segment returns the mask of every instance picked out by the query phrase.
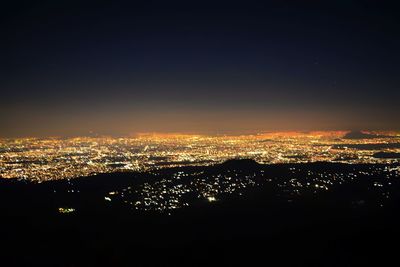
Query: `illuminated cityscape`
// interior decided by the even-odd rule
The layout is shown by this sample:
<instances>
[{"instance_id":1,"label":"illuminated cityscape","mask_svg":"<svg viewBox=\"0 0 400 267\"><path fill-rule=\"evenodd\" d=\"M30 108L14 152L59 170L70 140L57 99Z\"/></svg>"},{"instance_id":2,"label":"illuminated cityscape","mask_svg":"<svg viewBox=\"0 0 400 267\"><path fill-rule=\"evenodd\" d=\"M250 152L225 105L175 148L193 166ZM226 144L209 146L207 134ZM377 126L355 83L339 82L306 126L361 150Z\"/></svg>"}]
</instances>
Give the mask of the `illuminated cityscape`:
<instances>
[{"instance_id":1,"label":"illuminated cityscape","mask_svg":"<svg viewBox=\"0 0 400 267\"><path fill-rule=\"evenodd\" d=\"M218 202L230 195L237 196L246 195L246 191L252 188L270 186L275 188L273 195L284 201L291 202L302 196L327 191L333 187L367 180L374 192L379 192L374 205L381 207L391 197L392 182L396 182L400 174L400 135L395 132L337 132L280 132L250 135L230 136L215 136L172 134L143 134L129 138L95 137L34 139L3 139L1 143L0 168L2 177L36 183L57 180L65 183L63 189L54 190L54 197L64 199L82 194L93 199L103 199L101 206L108 203L124 207L128 210L166 213L170 215L172 211L201 203ZM111 184L105 190L94 196L87 192L81 194L80 179L72 179L89 176L94 182L99 176L109 174L128 174L131 180L118 187L112 187L112 175L108 178ZM72 203L58 207L58 212L63 214L74 213L78 210ZM246 161L250 166L239 167ZM234 164L226 169L218 167ZM318 164L331 164L317 168ZM275 175L274 168L281 168ZM215 172L206 167L217 168Z\"/></svg>"},{"instance_id":2,"label":"illuminated cityscape","mask_svg":"<svg viewBox=\"0 0 400 267\"><path fill-rule=\"evenodd\" d=\"M0 133L0 224L1 248L0 267L38 266L43 267L111 267L144 266L148 267L301 266L309 267L396 266L400 236L400 74L400 30L399 1L132 1L62 1L3 1L1 18Z\"/></svg>"},{"instance_id":3,"label":"illuminated cityscape","mask_svg":"<svg viewBox=\"0 0 400 267\"><path fill-rule=\"evenodd\" d=\"M351 138L343 138L347 132L312 132L308 133L292 132L280 132L250 135L230 136L215 136L172 134L145 134L130 138L94 137L64 138L45 138L0 139L0 177L32 180L40 182L57 179L67 179L112 172L139 171L146 171L170 167L195 166L206 166L221 163L229 159L242 158L252 159L262 164L324 162L338 162L355 164L364 163L394 163L399 162L400 144L400 134L395 132L385 133L380 132L373 135L355 139Z\"/></svg>"}]
</instances>

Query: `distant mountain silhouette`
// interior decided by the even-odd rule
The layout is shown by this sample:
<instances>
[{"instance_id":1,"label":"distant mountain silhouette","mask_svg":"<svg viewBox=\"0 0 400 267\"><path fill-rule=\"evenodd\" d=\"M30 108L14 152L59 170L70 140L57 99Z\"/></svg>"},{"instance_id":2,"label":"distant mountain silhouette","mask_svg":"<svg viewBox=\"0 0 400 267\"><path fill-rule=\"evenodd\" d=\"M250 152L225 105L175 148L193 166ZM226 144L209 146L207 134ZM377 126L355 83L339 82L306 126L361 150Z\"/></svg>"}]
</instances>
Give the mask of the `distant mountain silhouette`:
<instances>
[{"instance_id":1,"label":"distant mountain silhouette","mask_svg":"<svg viewBox=\"0 0 400 267\"><path fill-rule=\"evenodd\" d=\"M390 136L374 134L366 133L362 131L351 131L347 133L343 136L343 139L367 139L382 138L386 138Z\"/></svg>"},{"instance_id":2,"label":"distant mountain silhouette","mask_svg":"<svg viewBox=\"0 0 400 267\"><path fill-rule=\"evenodd\" d=\"M392 159L396 159L400 158L400 153L392 152L378 152L372 155L374 156L372 157L377 158L383 158Z\"/></svg>"}]
</instances>

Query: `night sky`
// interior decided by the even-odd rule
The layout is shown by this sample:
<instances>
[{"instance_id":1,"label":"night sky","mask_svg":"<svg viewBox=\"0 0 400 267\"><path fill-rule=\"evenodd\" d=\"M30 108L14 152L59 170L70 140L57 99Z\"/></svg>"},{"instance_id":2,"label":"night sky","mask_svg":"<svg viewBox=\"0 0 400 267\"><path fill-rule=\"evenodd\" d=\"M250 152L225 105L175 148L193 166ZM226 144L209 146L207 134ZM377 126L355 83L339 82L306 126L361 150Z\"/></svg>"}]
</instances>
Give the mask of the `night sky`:
<instances>
[{"instance_id":1,"label":"night sky","mask_svg":"<svg viewBox=\"0 0 400 267\"><path fill-rule=\"evenodd\" d=\"M100 2L71 1L27 1L2 6L0 20L1 40L0 51L0 137L31 136L63 136L91 134L126 135L142 132L171 132L227 134L288 130L400 130L400 23L399 8L384 1L227 1L186 1L181 3L166 1L132 1L128 4L116 1Z\"/></svg>"}]
</instances>

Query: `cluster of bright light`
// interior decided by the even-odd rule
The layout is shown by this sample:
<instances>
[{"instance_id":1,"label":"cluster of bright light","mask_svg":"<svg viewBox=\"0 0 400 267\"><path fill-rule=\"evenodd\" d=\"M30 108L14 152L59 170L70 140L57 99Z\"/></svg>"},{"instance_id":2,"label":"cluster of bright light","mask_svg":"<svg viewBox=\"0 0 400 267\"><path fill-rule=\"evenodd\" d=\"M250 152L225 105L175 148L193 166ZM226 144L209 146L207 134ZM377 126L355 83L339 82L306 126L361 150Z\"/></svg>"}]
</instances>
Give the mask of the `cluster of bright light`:
<instances>
[{"instance_id":1,"label":"cluster of bright light","mask_svg":"<svg viewBox=\"0 0 400 267\"><path fill-rule=\"evenodd\" d=\"M134 138L114 138L108 137L88 138L90 137L64 139L58 138L37 139L33 138L15 139L0 139L0 177L11 178L30 179L40 181L71 178L118 171L144 171L167 167L178 167L192 165L209 165L219 163L232 158L251 158L261 163L300 163L320 161L358 163L391 163L400 161L396 159L373 158L373 154L382 149L374 149L362 150L350 147L354 145L367 145L373 143L384 144L388 145L387 151L400 152L398 145L391 149L389 145L400 143L400 134L392 133L392 138L383 138L352 140L340 139L345 132L313 132L311 133L276 133L236 136L166 135L141 135Z\"/></svg>"},{"instance_id":2,"label":"cluster of bright light","mask_svg":"<svg viewBox=\"0 0 400 267\"><path fill-rule=\"evenodd\" d=\"M66 214L71 213L76 211L74 210L76 209L72 208L61 207L58 209L59 213Z\"/></svg>"},{"instance_id":3,"label":"cluster of bright light","mask_svg":"<svg viewBox=\"0 0 400 267\"><path fill-rule=\"evenodd\" d=\"M383 165L372 165L361 168L356 168L349 164L347 169L338 170L328 167L323 170L305 168L305 164L279 171L282 177L278 177L262 169L253 171L237 170L226 170L216 174L192 171L187 172L179 171L169 175L158 172L151 173L156 177L150 177L149 181L137 186L124 188L118 191L111 191L105 196L105 200L125 204L133 209L143 211L168 212L190 206L196 201L215 202L229 195L244 195L247 189L267 184L269 188L277 187L275 192L283 201L292 202L305 195L316 194L329 191L332 187L353 182L361 178L372 178L370 186L378 195L376 205L382 207L389 198L392 182L400 178L400 168ZM360 200L354 205L360 205L366 200Z\"/></svg>"}]
</instances>

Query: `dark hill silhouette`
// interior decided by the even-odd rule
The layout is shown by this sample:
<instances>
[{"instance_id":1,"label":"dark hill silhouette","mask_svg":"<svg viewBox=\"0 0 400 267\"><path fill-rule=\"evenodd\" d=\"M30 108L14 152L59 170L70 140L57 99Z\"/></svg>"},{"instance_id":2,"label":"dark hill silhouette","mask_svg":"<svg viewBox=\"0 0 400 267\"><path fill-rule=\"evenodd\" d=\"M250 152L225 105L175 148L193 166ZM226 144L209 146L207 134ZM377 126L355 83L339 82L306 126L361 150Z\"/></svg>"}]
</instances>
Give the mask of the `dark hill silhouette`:
<instances>
[{"instance_id":1,"label":"dark hill silhouette","mask_svg":"<svg viewBox=\"0 0 400 267\"><path fill-rule=\"evenodd\" d=\"M260 168L260 164L255 161L256 160L250 159L230 159L218 165L215 165L216 168L225 169L255 169Z\"/></svg>"},{"instance_id":2,"label":"dark hill silhouette","mask_svg":"<svg viewBox=\"0 0 400 267\"><path fill-rule=\"evenodd\" d=\"M383 138L388 138L389 136L374 134L366 133L362 131L351 131L347 133L343 136L343 139L366 139Z\"/></svg>"},{"instance_id":3,"label":"dark hill silhouette","mask_svg":"<svg viewBox=\"0 0 400 267\"><path fill-rule=\"evenodd\" d=\"M2 213L0 228L3 244L1 265L9 266L260 266L315 266L387 266L397 255L394 251L398 248L391 244L400 238L398 207L400 202L400 180L394 176L388 201L383 208L379 206L384 187L374 187L375 182L381 183L389 179L384 176L363 176L314 193L313 185L308 193L298 197L287 192L291 187L289 183L310 181L310 173L342 173L340 177L384 167L388 165L326 163L262 165L250 159L239 160L235 159L214 166L173 168L142 173L136 172L114 173L38 184L24 181L0 179L0 209ZM190 206L174 211L172 215L137 211L123 201L129 201L129 192L125 190L120 202L108 193L129 187L133 190L143 183L152 184L171 177L171 187L180 184L187 185L196 180L212 184L216 181L215 177L231 176L229 183L242 183L250 175L260 175L261 171L265 175L258 180L267 178L270 182L247 188L240 194L216 196L217 200L212 202L194 195ZM75 207L77 212L70 214L58 214L58 207ZM174 178L177 172L188 174L178 179ZM113 201L105 201L105 196L113 197ZM228 181L220 177L221 185Z\"/></svg>"},{"instance_id":4,"label":"dark hill silhouette","mask_svg":"<svg viewBox=\"0 0 400 267\"><path fill-rule=\"evenodd\" d=\"M397 159L400 158L400 153L392 152L378 152L373 154L373 157L378 158Z\"/></svg>"}]
</instances>

